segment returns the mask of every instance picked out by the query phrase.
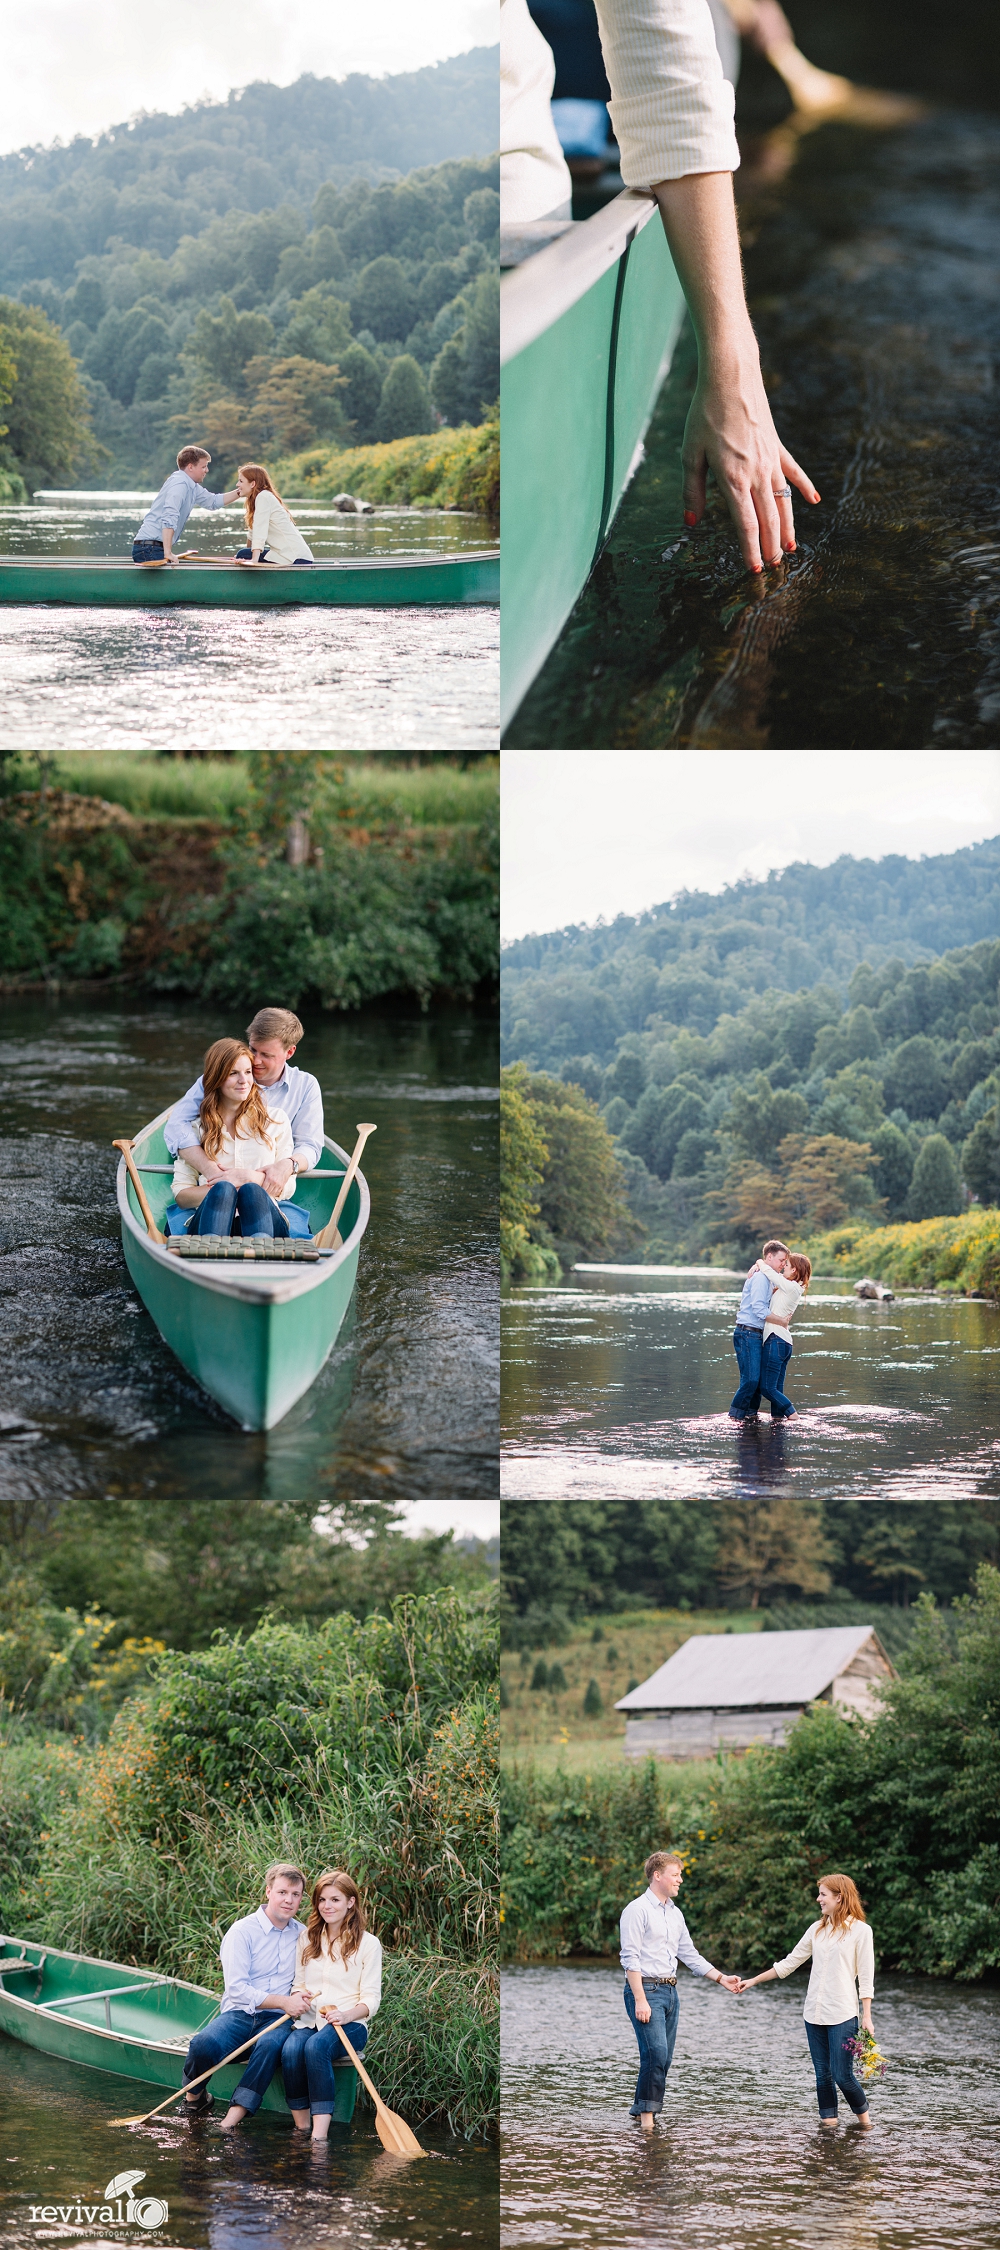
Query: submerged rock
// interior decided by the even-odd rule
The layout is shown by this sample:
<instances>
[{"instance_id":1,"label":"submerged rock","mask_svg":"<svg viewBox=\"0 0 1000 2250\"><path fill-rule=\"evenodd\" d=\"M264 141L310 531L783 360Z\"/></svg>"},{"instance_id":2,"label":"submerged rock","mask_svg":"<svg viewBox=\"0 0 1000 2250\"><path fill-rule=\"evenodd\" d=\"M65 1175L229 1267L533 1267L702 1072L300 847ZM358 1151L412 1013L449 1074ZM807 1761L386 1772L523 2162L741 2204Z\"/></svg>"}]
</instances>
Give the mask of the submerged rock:
<instances>
[{"instance_id":1,"label":"submerged rock","mask_svg":"<svg viewBox=\"0 0 1000 2250\"><path fill-rule=\"evenodd\" d=\"M865 1277L855 1282L852 1293L864 1299L890 1302L894 1301L894 1292L886 1285L869 1277Z\"/></svg>"},{"instance_id":2,"label":"submerged rock","mask_svg":"<svg viewBox=\"0 0 1000 2250\"><path fill-rule=\"evenodd\" d=\"M353 512L359 514L367 514L375 512L373 504L344 492L333 496L331 505L341 512Z\"/></svg>"}]
</instances>

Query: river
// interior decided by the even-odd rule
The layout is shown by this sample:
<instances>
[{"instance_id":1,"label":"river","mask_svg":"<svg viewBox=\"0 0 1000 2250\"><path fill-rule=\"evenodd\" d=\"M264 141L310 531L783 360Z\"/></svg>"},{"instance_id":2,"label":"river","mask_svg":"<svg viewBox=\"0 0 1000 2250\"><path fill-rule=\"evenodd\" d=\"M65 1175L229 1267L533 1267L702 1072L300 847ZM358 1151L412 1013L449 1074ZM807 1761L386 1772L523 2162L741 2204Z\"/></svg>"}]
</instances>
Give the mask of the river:
<instances>
[{"instance_id":1,"label":"river","mask_svg":"<svg viewBox=\"0 0 1000 2250\"><path fill-rule=\"evenodd\" d=\"M374 2133L372 2118L359 2112L351 2131L334 2127L322 2153L273 2113L262 2113L250 2127L226 2139L205 2125L164 2118L137 2134L110 2130L111 2116L140 2112L156 2100L156 2090L126 2079L66 2066L2 2038L0 2048L0 2227L9 2250L35 2250L39 2242L62 2242L104 2250L125 2239L175 2250L330 2250L349 2243L352 2250L478 2250L496 2240L496 2156L492 2147L468 2144L436 2129L419 2128L429 2161L412 2164L384 2153ZM30 2210L101 2204L110 2179L126 2169L141 2178L135 2193L167 2203L167 2219L152 2232L135 2226L124 2233L73 2222L32 2220Z\"/></svg>"},{"instance_id":2,"label":"river","mask_svg":"<svg viewBox=\"0 0 1000 2250\"><path fill-rule=\"evenodd\" d=\"M1000 2096L1000 1991L914 1978L877 1980L873 2020L888 2074L870 2096L874 2127L869 2135L842 2123L836 2135L821 2133L802 2019L802 1979L734 1999L682 1971L680 2026L663 2118L648 2142L626 2116L635 2086L637 2049L621 2000L622 1972L605 1962L511 1969L503 1979L505 2244L508 2250L585 2250L877 2250L995 2250Z\"/></svg>"},{"instance_id":3,"label":"river","mask_svg":"<svg viewBox=\"0 0 1000 2250\"><path fill-rule=\"evenodd\" d=\"M995 16L980 10L987 92L978 93L974 8L952 27L934 11L893 13L901 67L937 99L928 40L948 53L947 89L969 108L932 108L901 129L886 129L865 112L803 131L787 124L743 141L737 184L749 299L778 432L823 494L817 509L796 498L797 552L755 581L745 572L718 492L696 531L684 530L678 452L695 377L695 347L687 328L647 433L645 458L626 495L601 559L544 667L505 735L511 747L758 749L995 746L1000 722L1000 546L996 513L994 364L1000 340L995 248L1000 211L1000 119L974 107L995 88ZM812 10L827 67L862 75L870 26L888 10Z\"/></svg>"},{"instance_id":4,"label":"river","mask_svg":"<svg viewBox=\"0 0 1000 2250\"><path fill-rule=\"evenodd\" d=\"M495 608L322 608L238 610L104 608L0 605L3 740L12 748L152 749L185 746L206 749L493 749L497 742L499 613ZM483 518L446 511L382 507L370 519L346 515L313 500L294 503L295 516L317 559L369 558L394 552L432 556L494 546L494 533ZM50 494L26 507L0 506L0 555L126 556L151 493L112 492ZM232 553L243 538L242 510L195 511L185 540L208 557Z\"/></svg>"},{"instance_id":5,"label":"river","mask_svg":"<svg viewBox=\"0 0 1000 2250\"><path fill-rule=\"evenodd\" d=\"M332 1354L312 1388L270 1433L244 1433L193 1383L163 1343L130 1282L121 1251L112 1139L135 1131L194 1080L206 1045L226 1026L205 1006L101 996L8 997L0 1003L4 1113L0 1146L0 1325L5 1369L0 1427L0 1500L12 1535L73 1497L113 1513L141 1504L166 1540L195 1507L217 1510L217 1536L255 1503L329 1505L348 1499L483 1500L496 1494L496 1032L493 1017L468 1009L374 1009L349 1017L308 1016L301 1058L324 1089L327 1132L351 1148L360 1119L377 1122L363 1164L372 1195L372 1220L361 1249L357 1292Z\"/></svg>"},{"instance_id":6,"label":"river","mask_svg":"<svg viewBox=\"0 0 1000 2250\"><path fill-rule=\"evenodd\" d=\"M965 1499L996 1491L1000 1475L1000 1321L996 1308L984 1302L907 1295L890 1304L857 1300L848 1284L816 1278L795 1319L786 1391L800 1411L791 1423L733 1425L726 1412L738 1380L732 1338L740 1282L707 1269L579 1268L562 1287L513 1290L504 1306L504 1495L518 1499L722 1497L761 1490L807 1498Z\"/></svg>"}]
</instances>

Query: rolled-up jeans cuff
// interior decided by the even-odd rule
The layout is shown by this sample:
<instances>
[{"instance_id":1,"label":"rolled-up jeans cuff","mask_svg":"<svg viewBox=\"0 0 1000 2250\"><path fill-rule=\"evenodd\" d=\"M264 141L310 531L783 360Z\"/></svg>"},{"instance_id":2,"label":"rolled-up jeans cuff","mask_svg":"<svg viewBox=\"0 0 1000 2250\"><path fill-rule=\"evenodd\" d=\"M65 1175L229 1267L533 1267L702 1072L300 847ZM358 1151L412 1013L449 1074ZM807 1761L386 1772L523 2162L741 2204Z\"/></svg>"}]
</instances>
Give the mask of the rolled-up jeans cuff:
<instances>
[{"instance_id":1,"label":"rolled-up jeans cuff","mask_svg":"<svg viewBox=\"0 0 1000 2250\"><path fill-rule=\"evenodd\" d=\"M240 2106L249 2113L254 2113L261 2105L263 2095L244 2085L239 2085L229 2097L230 2106Z\"/></svg>"}]
</instances>

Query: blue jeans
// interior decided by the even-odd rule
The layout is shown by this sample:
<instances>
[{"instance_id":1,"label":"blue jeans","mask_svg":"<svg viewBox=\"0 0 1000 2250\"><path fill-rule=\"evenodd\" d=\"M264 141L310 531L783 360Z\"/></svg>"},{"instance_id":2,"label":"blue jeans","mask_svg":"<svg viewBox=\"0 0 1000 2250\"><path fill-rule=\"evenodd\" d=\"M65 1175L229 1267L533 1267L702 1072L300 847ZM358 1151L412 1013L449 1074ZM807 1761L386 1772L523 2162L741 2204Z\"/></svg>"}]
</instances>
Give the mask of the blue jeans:
<instances>
[{"instance_id":1,"label":"blue jeans","mask_svg":"<svg viewBox=\"0 0 1000 2250\"><path fill-rule=\"evenodd\" d=\"M630 2112L634 2117L644 2113L658 2114L662 2109L667 2075L673 2055L679 2016L679 2004L676 1988L670 1985L655 1985L643 1979L643 1990L652 2012L648 2023L640 2023L636 2018L634 1993L627 1981L624 1992L625 2006L634 2030L640 2053L640 2066L635 2095Z\"/></svg>"},{"instance_id":2,"label":"blue jeans","mask_svg":"<svg viewBox=\"0 0 1000 2250\"><path fill-rule=\"evenodd\" d=\"M733 1339L741 1380L729 1410L730 1417L742 1419L748 1414L757 1412L760 1404L761 1388L762 1331L737 1324Z\"/></svg>"},{"instance_id":3,"label":"blue jeans","mask_svg":"<svg viewBox=\"0 0 1000 2250\"><path fill-rule=\"evenodd\" d=\"M292 2110L312 2109L313 2114L332 2114L335 2104L334 2066L339 2060L349 2067L338 2030L332 2025L313 2027L295 2025L282 2053L282 2072L286 2102ZM368 2028L366 2022L356 2021L344 2025L343 2029L352 2047L360 2053L367 2042Z\"/></svg>"},{"instance_id":4,"label":"blue jeans","mask_svg":"<svg viewBox=\"0 0 1000 2250\"><path fill-rule=\"evenodd\" d=\"M213 1183L201 1203L193 1213L185 1231L189 1234L210 1234L227 1236L233 1233L235 1220L238 1215L243 1238L258 1235L286 1237L290 1232L284 1214L263 1188L255 1183L246 1183L237 1189L231 1181L220 1180Z\"/></svg>"},{"instance_id":5,"label":"blue jeans","mask_svg":"<svg viewBox=\"0 0 1000 2250\"><path fill-rule=\"evenodd\" d=\"M761 1389L771 1405L772 1418L785 1418L796 1413L792 1402L785 1394L783 1386L784 1371L792 1354L792 1343L777 1335L773 1334L764 1340L761 1363Z\"/></svg>"},{"instance_id":6,"label":"blue jeans","mask_svg":"<svg viewBox=\"0 0 1000 2250\"><path fill-rule=\"evenodd\" d=\"M248 545L236 550L237 559L252 560L252 547ZM294 557L293 566L313 567L311 558L300 557ZM261 561L268 555L269 550L266 545L261 551Z\"/></svg>"},{"instance_id":7,"label":"blue jeans","mask_svg":"<svg viewBox=\"0 0 1000 2250\"><path fill-rule=\"evenodd\" d=\"M137 539L133 541L132 554L132 560L136 563L141 563L164 560L164 549L162 540L141 540Z\"/></svg>"},{"instance_id":8,"label":"blue jeans","mask_svg":"<svg viewBox=\"0 0 1000 2250\"><path fill-rule=\"evenodd\" d=\"M258 2109L279 2060L291 2026L274 2010L251 2012L227 2010L197 2032L190 2043L182 2074L185 2085L220 2063L237 2048L269 2024L275 2027L242 2057L240 2083L230 2097L231 2104L238 2104L251 2113Z\"/></svg>"},{"instance_id":9,"label":"blue jeans","mask_svg":"<svg viewBox=\"0 0 1000 2250\"><path fill-rule=\"evenodd\" d=\"M820 2118L837 2118L837 2091L839 2087L852 2111L859 2116L869 2108L867 2092L855 2077L852 2057L845 2050L847 2042L857 2036L858 2018L852 2018L835 2025L804 2024L815 2073Z\"/></svg>"}]
</instances>

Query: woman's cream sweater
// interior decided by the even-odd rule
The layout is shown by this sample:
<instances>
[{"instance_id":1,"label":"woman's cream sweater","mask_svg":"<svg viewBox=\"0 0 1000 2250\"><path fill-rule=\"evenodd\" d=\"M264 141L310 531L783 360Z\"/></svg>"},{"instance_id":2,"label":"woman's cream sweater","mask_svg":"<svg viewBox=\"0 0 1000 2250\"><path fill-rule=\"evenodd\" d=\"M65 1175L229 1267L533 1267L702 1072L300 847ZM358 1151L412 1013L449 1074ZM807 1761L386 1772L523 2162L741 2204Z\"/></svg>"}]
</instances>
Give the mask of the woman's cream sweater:
<instances>
[{"instance_id":1,"label":"woman's cream sweater","mask_svg":"<svg viewBox=\"0 0 1000 2250\"><path fill-rule=\"evenodd\" d=\"M858 1999L872 1999L874 1990L874 1951L871 1927L865 1922L852 1920L834 1935L822 1919L810 1926L788 1956L772 1965L781 1980L810 1959L812 1966L804 2007L804 2021L820 2025L835 2025L858 2017Z\"/></svg>"},{"instance_id":2,"label":"woman's cream sweater","mask_svg":"<svg viewBox=\"0 0 1000 2250\"><path fill-rule=\"evenodd\" d=\"M369 2022L380 2005L382 1947L370 1931L365 1933L357 1950L345 1965L336 1940L331 1950L328 1932L324 1929L321 1941L323 1949L319 1955L306 1960L307 1935L303 1933L298 1942L292 1992L309 1991L314 1997L314 2006L295 2019L301 2025L317 2024L316 2009L325 2005L342 2009L352 2009L363 2003L367 2005Z\"/></svg>"}]
</instances>

